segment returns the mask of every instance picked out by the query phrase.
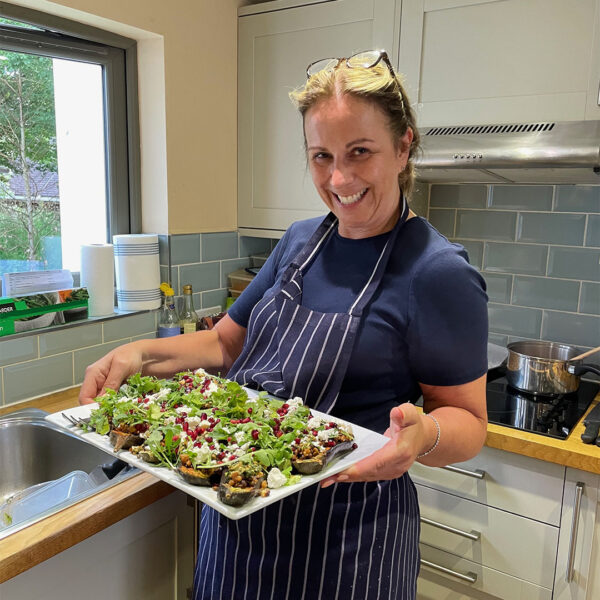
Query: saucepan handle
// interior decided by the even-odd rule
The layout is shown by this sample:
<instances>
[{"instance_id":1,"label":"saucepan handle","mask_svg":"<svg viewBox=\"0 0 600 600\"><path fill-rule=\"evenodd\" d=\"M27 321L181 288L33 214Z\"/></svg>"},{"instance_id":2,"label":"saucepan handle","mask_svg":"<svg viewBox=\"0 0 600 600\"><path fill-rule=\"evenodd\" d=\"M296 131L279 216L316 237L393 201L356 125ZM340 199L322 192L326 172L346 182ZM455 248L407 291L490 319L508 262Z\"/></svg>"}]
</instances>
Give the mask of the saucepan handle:
<instances>
[{"instance_id":1,"label":"saucepan handle","mask_svg":"<svg viewBox=\"0 0 600 600\"><path fill-rule=\"evenodd\" d=\"M579 376L585 373L590 372L600 375L600 365L592 364L583 364L581 365L571 365L567 368L568 372L574 375Z\"/></svg>"}]
</instances>

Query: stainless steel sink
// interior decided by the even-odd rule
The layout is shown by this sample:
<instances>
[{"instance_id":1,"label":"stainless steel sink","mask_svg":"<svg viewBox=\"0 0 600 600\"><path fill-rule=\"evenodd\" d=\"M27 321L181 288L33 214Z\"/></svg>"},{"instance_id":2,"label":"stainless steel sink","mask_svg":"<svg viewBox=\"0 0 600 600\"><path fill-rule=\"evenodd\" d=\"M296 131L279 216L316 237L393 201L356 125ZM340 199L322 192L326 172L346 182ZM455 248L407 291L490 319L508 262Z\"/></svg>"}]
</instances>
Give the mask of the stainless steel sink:
<instances>
[{"instance_id":1,"label":"stainless steel sink","mask_svg":"<svg viewBox=\"0 0 600 600\"><path fill-rule=\"evenodd\" d=\"M0 527L0 539L18 530L120 482L140 471L117 459L87 443L67 431L44 420L47 412L36 409L25 409L0 417L0 505L25 489L38 484L58 479L69 473L79 470L89 474L94 484L94 488L68 501L59 504L23 522L10 526Z\"/></svg>"}]
</instances>

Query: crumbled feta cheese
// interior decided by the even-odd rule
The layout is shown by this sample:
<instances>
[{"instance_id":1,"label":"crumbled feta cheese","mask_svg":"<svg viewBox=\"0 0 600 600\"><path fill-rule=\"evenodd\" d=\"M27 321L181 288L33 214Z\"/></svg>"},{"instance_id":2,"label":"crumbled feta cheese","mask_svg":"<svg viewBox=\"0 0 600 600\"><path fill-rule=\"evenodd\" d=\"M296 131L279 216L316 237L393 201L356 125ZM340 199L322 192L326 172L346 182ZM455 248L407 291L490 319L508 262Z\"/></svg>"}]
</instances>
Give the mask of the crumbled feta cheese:
<instances>
[{"instance_id":1,"label":"crumbled feta cheese","mask_svg":"<svg viewBox=\"0 0 600 600\"><path fill-rule=\"evenodd\" d=\"M171 392L168 388L161 388L157 393L146 396L147 400L148 398L148 403L155 403L165 397Z\"/></svg>"},{"instance_id":2,"label":"crumbled feta cheese","mask_svg":"<svg viewBox=\"0 0 600 600\"><path fill-rule=\"evenodd\" d=\"M263 417L267 419L270 418L271 414L271 411L269 409L265 409L263 412Z\"/></svg>"},{"instance_id":3,"label":"crumbled feta cheese","mask_svg":"<svg viewBox=\"0 0 600 600\"><path fill-rule=\"evenodd\" d=\"M185 405L183 405L181 406L176 408L175 411L176 412L181 415L183 412L188 413L192 410L189 406Z\"/></svg>"},{"instance_id":4,"label":"crumbled feta cheese","mask_svg":"<svg viewBox=\"0 0 600 600\"><path fill-rule=\"evenodd\" d=\"M218 385L213 381L211 381L206 390L206 394L207 393L211 394L218 391L219 389Z\"/></svg>"},{"instance_id":5,"label":"crumbled feta cheese","mask_svg":"<svg viewBox=\"0 0 600 600\"><path fill-rule=\"evenodd\" d=\"M202 424L202 420L200 417L196 416L190 416L186 418L188 424L190 428L194 429Z\"/></svg>"},{"instance_id":6,"label":"crumbled feta cheese","mask_svg":"<svg viewBox=\"0 0 600 600\"><path fill-rule=\"evenodd\" d=\"M212 453L206 441L203 445L196 450L196 454L199 462L202 463L207 463L210 461Z\"/></svg>"},{"instance_id":7,"label":"crumbled feta cheese","mask_svg":"<svg viewBox=\"0 0 600 600\"><path fill-rule=\"evenodd\" d=\"M323 430L319 431L317 436L318 440L322 441L326 441L332 438L335 438L338 432L334 429L329 429L327 430Z\"/></svg>"},{"instance_id":8,"label":"crumbled feta cheese","mask_svg":"<svg viewBox=\"0 0 600 600\"><path fill-rule=\"evenodd\" d=\"M176 417L173 416L169 416L165 418L164 421L167 424L175 424Z\"/></svg>"},{"instance_id":9,"label":"crumbled feta cheese","mask_svg":"<svg viewBox=\"0 0 600 600\"><path fill-rule=\"evenodd\" d=\"M196 375L207 375L207 373L203 368L199 368L193 373Z\"/></svg>"},{"instance_id":10,"label":"crumbled feta cheese","mask_svg":"<svg viewBox=\"0 0 600 600\"><path fill-rule=\"evenodd\" d=\"M239 431L234 434L234 437L237 443L240 444L242 443L246 436L244 432L240 431Z\"/></svg>"},{"instance_id":11,"label":"crumbled feta cheese","mask_svg":"<svg viewBox=\"0 0 600 600\"><path fill-rule=\"evenodd\" d=\"M340 429L350 434L353 434L352 425L349 423L340 423L336 422L339 429Z\"/></svg>"},{"instance_id":12,"label":"crumbled feta cheese","mask_svg":"<svg viewBox=\"0 0 600 600\"><path fill-rule=\"evenodd\" d=\"M257 402L257 398L255 397L249 397L246 402L247 404L252 403L254 403L253 404Z\"/></svg>"},{"instance_id":13,"label":"crumbled feta cheese","mask_svg":"<svg viewBox=\"0 0 600 600\"><path fill-rule=\"evenodd\" d=\"M319 417L311 417L313 418L309 419L307 425L309 429L314 429L320 426L321 426L324 421Z\"/></svg>"},{"instance_id":14,"label":"crumbled feta cheese","mask_svg":"<svg viewBox=\"0 0 600 600\"><path fill-rule=\"evenodd\" d=\"M276 466L269 471L267 478L267 482L268 488L272 489L276 489L282 487L286 483L287 479Z\"/></svg>"}]
</instances>

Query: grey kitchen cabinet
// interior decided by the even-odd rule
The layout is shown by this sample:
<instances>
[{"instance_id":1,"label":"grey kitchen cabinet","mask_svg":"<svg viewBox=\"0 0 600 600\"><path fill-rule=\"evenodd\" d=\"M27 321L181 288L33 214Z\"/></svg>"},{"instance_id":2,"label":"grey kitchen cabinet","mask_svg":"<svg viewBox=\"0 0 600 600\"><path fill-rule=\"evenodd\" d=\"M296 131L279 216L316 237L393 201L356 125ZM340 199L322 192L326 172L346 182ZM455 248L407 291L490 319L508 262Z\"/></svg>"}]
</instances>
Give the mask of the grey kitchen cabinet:
<instances>
[{"instance_id":1,"label":"grey kitchen cabinet","mask_svg":"<svg viewBox=\"0 0 600 600\"><path fill-rule=\"evenodd\" d=\"M598 493L599 476L531 458L485 447L473 460L443 469L433 469L415 463L410 471L419 495L422 522L420 540L422 567L418 583L418 600L517 599L558 600L582 600L594 597L589 595L589 582L598 558L593 556L592 550Z\"/></svg>"},{"instance_id":2,"label":"grey kitchen cabinet","mask_svg":"<svg viewBox=\"0 0 600 600\"><path fill-rule=\"evenodd\" d=\"M186 493L175 491L164 498L146 507L0 585L0 599L5 600L21 600L37 598L48 600L60 600L82 598L86 600L128 599L161 600L185 600L193 582L193 508L188 504Z\"/></svg>"},{"instance_id":3,"label":"grey kitchen cabinet","mask_svg":"<svg viewBox=\"0 0 600 600\"><path fill-rule=\"evenodd\" d=\"M326 208L313 186L306 163L301 118L288 97L288 93L305 82L307 64L325 57L344 57L361 50L384 47L392 48L397 20L396 0L337 0L316 3L307 1L299 7L297 2L280 0L241 9L238 21L238 227L243 234L278 238L293 221L326 214Z\"/></svg>"},{"instance_id":4,"label":"grey kitchen cabinet","mask_svg":"<svg viewBox=\"0 0 600 600\"><path fill-rule=\"evenodd\" d=\"M426 126L600 119L600 0L421 0L403 2L399 49L399 69L406 77L409 94L418 114L418 125Z\"/></svg>"}]
</instances>

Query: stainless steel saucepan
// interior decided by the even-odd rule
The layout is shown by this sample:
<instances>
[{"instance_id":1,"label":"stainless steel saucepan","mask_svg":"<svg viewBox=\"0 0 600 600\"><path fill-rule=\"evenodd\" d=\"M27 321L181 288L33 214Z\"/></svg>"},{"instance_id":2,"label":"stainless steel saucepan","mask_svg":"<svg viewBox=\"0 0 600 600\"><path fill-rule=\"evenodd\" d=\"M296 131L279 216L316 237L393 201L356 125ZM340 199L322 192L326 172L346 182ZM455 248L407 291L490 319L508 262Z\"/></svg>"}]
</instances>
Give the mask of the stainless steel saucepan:
<instances>
[{"instance_id":1,"label":"stainless steel saucepan","mask_svg":"<svg viewBox=\"0 0 600 600\"><path fill-rule=\"evenodd\" d=\"M600 375L600 365L583 364L581 359L582 353L578 348L564 344L542 341L519 341L507 345L508 353L506 378L509 384L519 390L532 394L549 395L556 395L574 392L578 389L581 375L587 372L592 372ZM593 352L584 352L585 356ZM593 350L599 351L600 347Z\"/></svg>"}]
</instances>

